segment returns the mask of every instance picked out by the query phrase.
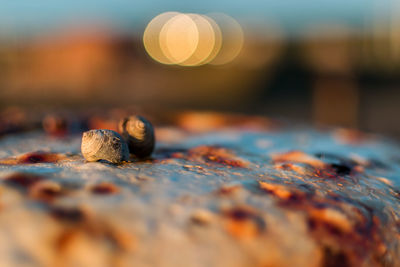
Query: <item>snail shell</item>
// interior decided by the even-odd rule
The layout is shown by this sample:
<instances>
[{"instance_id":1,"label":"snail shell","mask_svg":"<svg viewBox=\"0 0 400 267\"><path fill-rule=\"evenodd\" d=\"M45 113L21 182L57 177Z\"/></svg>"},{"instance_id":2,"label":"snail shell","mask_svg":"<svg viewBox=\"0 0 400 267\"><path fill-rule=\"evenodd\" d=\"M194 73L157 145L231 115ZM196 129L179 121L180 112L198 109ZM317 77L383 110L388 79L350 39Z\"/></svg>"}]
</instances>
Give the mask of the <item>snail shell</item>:
<instances>
[{"instance_id":1,"label":"snail shell","mask_svg":"<svg viewBox=\"0 0 400 267\"><path fill-rule=\"evenodd\" d=\"M91 130L83 133L82 139L81 150L84 157L87 161L93 161L104 160L108 161L112 163L118 163L129 160L129 150L127 145L123 138L116 132L111 130Z\"/></svg>"},{"instance_id":2,"label":"snail shell","mask_svg":"<svg viewBox=\"0 0 400 267\"><path fill-rule=\"evenodd\" d=\"M130 153L134 155L139 158L144 158L150 156L154 149L155 143L154 129L152 124L148 120L141 116L131 116L121 120L119 124L119 130L122 135L125 139L127 141Z\"/></svg>"}]
</instances>

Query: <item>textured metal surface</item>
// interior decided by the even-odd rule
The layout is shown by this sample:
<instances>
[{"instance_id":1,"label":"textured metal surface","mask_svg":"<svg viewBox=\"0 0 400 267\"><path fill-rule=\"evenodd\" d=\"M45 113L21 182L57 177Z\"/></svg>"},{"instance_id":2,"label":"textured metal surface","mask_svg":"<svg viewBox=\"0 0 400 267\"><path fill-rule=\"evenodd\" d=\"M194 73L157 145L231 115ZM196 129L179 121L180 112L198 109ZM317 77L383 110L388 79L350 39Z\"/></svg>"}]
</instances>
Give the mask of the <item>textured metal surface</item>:
<instances>
[{"instance_id":1,"label":"textured metal surface","mask_svg":"<svg viewBox=\"0 0 400 267\"><path fill-rule=\"evenodd\" d=\"M390 141L348 130L335 130L323 131L265 127L264 121L256 118L250 127L226 124L220 127L211 127L191 132L182 121L179 126L156 128L157 145L152 159L141 161L131 158L131 162L118 165L85 162L80 152L80 135L53 137L39 131L4 136L0 141L0 266L261 266L400 266L400 151L398 146Z\"/></svg>"}]
</instances>

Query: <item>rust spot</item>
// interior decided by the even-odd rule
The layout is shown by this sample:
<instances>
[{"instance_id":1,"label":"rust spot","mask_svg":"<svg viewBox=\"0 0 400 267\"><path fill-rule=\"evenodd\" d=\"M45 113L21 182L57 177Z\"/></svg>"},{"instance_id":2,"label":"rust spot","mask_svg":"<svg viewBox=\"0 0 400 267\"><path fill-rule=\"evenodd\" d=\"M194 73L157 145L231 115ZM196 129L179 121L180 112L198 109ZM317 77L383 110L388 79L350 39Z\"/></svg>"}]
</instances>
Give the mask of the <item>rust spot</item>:
<instances>
[{"instance_id":1,"label":"rust spot","mask_svg":"<svg viewBox=\"0 0 400 267\"><path fill-rule=\"evenodd\" d=\"M18 159L18 163L26 164L43 163L53 163L58 161L63 158L60 154L55 153L39 152L31 152L33 153L28 153L19 157Z\"/></svg>"},{"instance_id":2,"label":"rust spot","mask_svg":"<svg viewBox=\"0 0 400 267\"><path fill-rule=\"evenodd\" d=\"M112 183L106 182L102 182L102 183L95 185L90 188L90 191L95 194L103 195L116 194L120 192L120 188L114 184Z\"/></svg>"},{"instance_id":3,"label":"rust spot","mask_svg":"<svg viewBox=\"0 0 400 267\"><path fill-rule=\"evenodd\" d=\"M105 227L106 228L105 230L104 237L110 240L114 245L114 246L120 250L125 251L132 251L136 248L137 244L137 241L135 237L130 233L126 231L119 229L115 227Z\"/></svg>"},{"instance_id":4,"label":"rust spot","mask_svg":"<svg viewBox=\"0 0 400 267\"><path fill-rule=\"evenodd\" d=\"M292 193L286 187L282 185L274 184L266 183L268 182L259 181L259 187L266 192L275 196L281 199L287 200L288 199L292 197Z\"/></svg>"},{"instance_id":5,"label":"rust spot","mask_svg":"<svg viewBox=\"0 0 400 267\"><path fill-rule=\"evenodd\" d=\"M190 219L192 223L203 226L207 225L211 223L213 219L213 215L210 211L202 209L198 210L197 210L191 215Z\"/></svg>"},{"instance_id":6,"label":"rust spot","mask_svg":"<svg viewBox=\"0 0 400 267\"><path fill-rule=\"evenodd\" d=\"M352 169L353 168L349 166L344 164L331 164L331 166L338 175L347 175L351 173Z\"/></svg>"},{"instance_id":7,"label":"rust spot","mask_svg":"<svg viewBox=\"0 0 400 267\"><path fill-rule=\"evenodd\" d=\"M25 164L46 163L54 163L66 158L66 156L56 153L52 153L39 151L37 152L30 152L15 158L10 158L2 159L0 160L0 164L8 165Z\"/></svg>"},{"instance_id":8,"label":"rust spot","mask_svg":"<svg viewBox=\"0 0 400 267\"><path fill-rule=\"evenodd\" d=\"M198 173L205 173L205 171L203 167L196 165L186 165L182 166L182 168L188 171L190 171Z\"/></svg>"},{"instance_id":9,"label":"rust spot","mask_svg":"<svg viewBox=\"0 0 400 267\"><path fill-rule=\"evenodd\" d=\"M261 234L266 229L266 225L264 220L253 208L246 206L239 206L223 211L222 213L224 220L224 225L226 230L234 237L242 240L246 240L251 239Z\"/></svg>"},{"instance_id":10,"label":"rust spot","mask_svg":"<svg viewBox=\"0 0 400 267\"><path fill-rule=\"evenodd\" d=\"M337 251L329 247L325 247L323 250L323 260L322 267L349 267L351 266L348 257L344 252L339 250Z\"/></svg>"},{"instance_id":11,"label":"rust spot","mask_svg":"<svg viewBox=\"0 0 400 267\"><path fill-rule=\"evenodd\" d=\"M4 177L4 181L7 185L15 187L22 189L24 189L28 188L41 181L46 179L42 176L36 175L37 174L23 173L15 173L11 175L5 178Z\"/></svg>"},{"instance_id":12,"label":"rust spot","mask_svg":"<svg viewBox=\"0 0 400 267\"><path fill-rule=\"evenodd\" d=\"M329 225L332 229L337 231L341 233L349 233L353 230L353 226L351 221L348 219L346 215L339 211L331 208L326 208L318 209L320 208L309 209L309 216L311 224L315 226L315 224L324 224Z\"/></svg>"},{"instance_id":13,"label":"rust spot","mask_svg":"<svg viewBox=\"0 0 400 267\"><path fill-rule=\"evenodd\" d=\"M384 177L376 177L376 179L389 186L393 186L393 181L390 180Z\"/></svg>"},{"instance_id":14,"label":"rust spot","mask_svg":"<svg viewBox=\"0 0 400 267\"><path fill-rule=\"evenodd\" d=\"M238 192L242 189L242 186L240 185L223 185L223 186L219 188L216 192L217 195L230 195L234 194Z\"/></svg>"},{"instance_id":15,"label":"rust spot","mask_svg":"<svg viewBox=\"0 0 400 267\"><path fill-rule=\"evenodd\" d=\"M110 249L124 251L132 251L136 246L136 240L132 234L117 228L113 227L102 221L98 222L88 222L85 224L78 224L66 227L55 240L55 247L59 253L63 254L69 252L75 248L75 245L79 245L79 243L84 239L91 240L97 242L104 242L108 245ZM78 251L73 251L74 254Z\"/></svg>"},{"instance_id":16,"label":"rust spot","mask_svg":"<svg viewBox=\"0 0 400 267\"><path fill-rule=\"evenodd\" d=\"M315 186L314 182L310 184L310 188L303 188L301 184L295 187L262 181L264 182L259 182L259 188L269 194L274 196L278 200L277 204L282 208L294 212L299 212L304 214L309 227L310 234L321 248L328 246L333 251L327 252L324 263L327 266L338 266L338 261L344 261L345 266L361 266L366 262L371 262L379 267L384 260L389 257L387 252L388 250L385 241L387 237L383 229L384 225L378 217L374 215L375 209L367 206L341 193L327 192L321 192L322 190ZM314 169L315 176L323 178L332 177L340 177L328 164L324 169ZM346 180L342 179L339 181L335 180L334 184L339 184L343 187L347 186ZM328 265L328 262L333 262L332 265Z\"/></svg>"},{"instance_id":17,"label":"rust spot","mask_svg":"<svg viewBox=\"0 0 400 267\"><path fill-rule=\"evenodd\" d=\"M214 163L230 167L238 167L243 168L247 167L248 163L239 158L226 148L219 147L213 146L199 146L188 150L187 153L183 153L179 152L172 155L172 157L177 158L181 158L193 161L208 163Z\"/></svg>"},{"instance_id":18,"label":"rust spot","mask_svg":"<svg viewBox=\"0 0 400 267\"><path fill-rule=\"evenodd\" d=\"M325 169L317 169L312 173L314 177L319 178L343 178L342 176L338 175L334 169L329 166Z\"/></svg>"},{"instance_id":19,"label":"rust spot","mask_svg":"<svg viewBox=\"0 0 400 267\"><path fill-rule=\"evenodd\" d=\"M292 151L284 153L275 153L270 155L272 159L275 163L286 162L291 162L307 164L313 166L313 167L321 169L325 167L325 163L317 158L311 155L304 153L305 152L294 150L296 151Z\"/></svg>"},{"instance_id":20,"label":"rust spot","mask_svg":"<svg viewBox=\"0 0 400 267\"><path fill-rule=\"evenodd\" d=\"M306 169L302 166L297 165L292 163L282 163L284 164L279 164L275 165L276 170L277 169L284 170L288 170L293 171L297 173L302 175L306 174Z\"/></svg>"},{"instance_id":21,"label":"rust spot","mask_svg":"<svg viewBox=\"0 0 400 267\"><path fill-rule=\"evenodd\" d=\"M394 189L393 188L390 192L390 194L400 200L400 190Z\"/></svg>"},{"instance_id":22,"label":"rust spot","mask_svg":"<svg viewBox=\"0 0 400 267\"><path fill-rule=\"evenodd\" d=\"M55 199L64 195L65 195L65 191L63 191L61 186L57 183L53 181L40 181L29 188L29 196L34 199L41 201L47 202L51 202L55 200Z\"/></svg>"},{"instance_id":23,"label":"rust spot","mask_svg":"<svg viewBox=\"0 0 400 267\"><path fill-rule=\"evenodd\" d=\"M87 217L85 210L79 207L59 207L54 206L50 207L50 215L54 218L58 220L67 222L76 223L84 221Z\"/></svg>"},{"instance_id":24,"label":"rust spot","mask_svg":"<svg viewBox=\"0 0 400 267\"><path fill-rule=\"evenodd\" d=\"M365 170L363 166L358 165L356 166L352 169L356 172L361 173L365 172Z\"/></svg>"},{"instance_id":25,"label":"rust spot","mask_svg":"<svg viewBox=\"0 0 400 267\"><path fill-rule=\"evenodd\" d=\"M79 234L79 231L76 229L67 229L63 231L62 231L60 235L56 238L55 243L55 247L59 252L63 253L72 245Z\"/></svg>"},{"instance_id":26,"label":"rust spot","mask_svg":"<svg viewBox=\"0 0 400 267\"><path fill-rule=\"evenodd\" d=\"M360 207L356 202L352 202L351 199L346 199L338 195L336 197L333 195L327 198L323 198L316 196L305 199L292 207L297 211L303 211L308 218L308 224L310 232L318 244L323 247L328 246L333 250L335 255L327 256L330 260L335 261L336 256L336 252L345 253L350 266L361 266L363 262L371 260L370 254L376 259L380 261L385 257L386 248L384 244L384 238L382 234L379 219L371 213L372 209L365 207Z\"/></svg>"}]
</instances>

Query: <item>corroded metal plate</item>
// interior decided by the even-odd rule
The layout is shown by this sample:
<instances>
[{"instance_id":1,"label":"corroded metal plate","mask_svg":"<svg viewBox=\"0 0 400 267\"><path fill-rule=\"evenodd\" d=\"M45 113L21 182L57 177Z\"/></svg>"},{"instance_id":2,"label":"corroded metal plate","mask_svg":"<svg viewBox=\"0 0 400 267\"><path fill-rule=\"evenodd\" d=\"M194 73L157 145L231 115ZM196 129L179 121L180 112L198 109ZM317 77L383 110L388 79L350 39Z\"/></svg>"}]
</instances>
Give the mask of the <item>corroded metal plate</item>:
<instances>
[{"instance_id":1,"label":"corroded metal plate","mask_svg":"<svg viewBox=\"0 0 400 267\"><path fill-rule=\"evenodd\" d=\"M80 153L81 134L67 134L52 136L42 131L33 131L3 136L0 140L0 266L400 266L400 150L396 144L382 138L344 129L314 130L288 127L272 123L264 118L228 119L221 115L185 114L176 125L156 127L156 149L151 159L139 161L133 158L128 162L118 165L101 162L87 163Z\"/></svg>"}]
</instances>

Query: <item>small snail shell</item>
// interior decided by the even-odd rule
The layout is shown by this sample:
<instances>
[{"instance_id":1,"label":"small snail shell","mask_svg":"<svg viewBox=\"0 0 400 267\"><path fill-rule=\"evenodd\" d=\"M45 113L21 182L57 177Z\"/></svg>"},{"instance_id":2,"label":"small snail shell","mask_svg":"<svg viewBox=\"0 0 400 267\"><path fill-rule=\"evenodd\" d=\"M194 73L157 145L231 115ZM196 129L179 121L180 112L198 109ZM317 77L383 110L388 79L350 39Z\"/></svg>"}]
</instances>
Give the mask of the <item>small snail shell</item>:
<instances>
[{"instance_id":1,"label":"small snail shell","mask_svg":"<svg viewBox=\"0 0 400 267\"><path fill-rule=\"evenodd\" d=\"M108 161L112 163L118 163L129 160L129 150L127 145L123 138L116 132L111 130L91 130L83 133L82 139L81 150L84 157L87 161L93 161L104 160Z\"/></svg>"},{"instance_id":2,"label":"small snail shell","mask_svg":"<svg viewBox=\"0 0 400 267\"><path fill-rule=\"evenodd\" d=\"M141 116L131 116L121 120L118 127L120 132L125 139L127 141L130 153L135 155L136 157L143 158L150 156L154 149L155 143L154 129L152 124L148 120Z\"/></svg>"}]
</instances>

